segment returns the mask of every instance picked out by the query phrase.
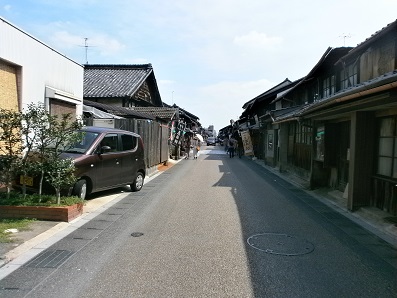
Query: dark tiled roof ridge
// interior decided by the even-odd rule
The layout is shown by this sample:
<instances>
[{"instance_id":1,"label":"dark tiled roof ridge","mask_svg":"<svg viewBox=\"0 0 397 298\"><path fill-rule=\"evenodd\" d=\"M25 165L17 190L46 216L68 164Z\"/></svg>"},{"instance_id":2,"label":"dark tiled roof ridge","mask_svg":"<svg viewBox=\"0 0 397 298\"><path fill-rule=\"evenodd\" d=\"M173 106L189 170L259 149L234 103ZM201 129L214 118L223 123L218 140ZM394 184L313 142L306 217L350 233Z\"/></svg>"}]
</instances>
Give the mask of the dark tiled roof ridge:
<instances>
[{"instance_id":1,"label":"dark tiled roof ridge","mask_svg":"<svg viewBox=\"0 0 397 298\"><path fill-rule=\"evenodd\" d=\"M137 110L137 111L140 110L155 111L159 110L163 110L176 111L177 109L178 108L166 107L131 107L128 109Z\"/></svg>"},{"instance_id":2,"label":"dark tiled roof ridge","mask_svg":"<svg viewBox=\"0 0 397 298\"><path fill-rule=\"evenodd\" d=\"M362 49L366 47L366 45L372 42L373 41L377 40L377 38L379 38L384 34L388 32L397 26L397 19L392 22L388 24L381 29L377 31L369 37L367 38L362 42L358 44L350 50L348 54L347 54L338 61L338 62L343 58L350 56L357 52L361 51Z\"/></svg>"},{"instance_id":3,"label":"dark tiled roof ridge","mask_svg":"<svg viewBox=\"0 0 397 298\"><path fill-rule=\"evenodd\" d=\"M379 34L386 29L390 27L392 27L393 24L396 24L397 20L394 20L394 21L381 28L381 29L377 31L369 37L362 42L356 45L358 46L355 47L358 47L364 43L365 43L370 40L377 36Z\"/></svg>"},{"instance_id":4,"label":"dark tiled roof ridge","mask_svg":"<svg viewBox=\"0 0 397 298\"><path fill-rule=\"evenodd\" d=\"M332 54L344 51L349 51L350 47L338 47L332 48L334 47L328 47L314 67L310 70L308 74L298 81L293 82L298 82L289 90L288 91L285 95L287 94L296 88L297 88L306 82L306 81L311 79L311 77L324 62L328 59L332 59Z\"/></svg>"},{"instance_id":5,"label":"dark tiled roof ridge","mask_svg":"<svg viewBox=\"0 0 397 298\"><path fill-rule=\"evenodd\" d=\"M99 69L97 68L106 69L130 69L146 69L148 68L153 69L151 62L146 64L85 64L84 67L88 69L89 68L94 68Z\"/></svg>"},{"instance_id":6,"label":"dark tiled roof ridge","mask_svg":"<svg viewBox=\"0 0 397 298\"><path fill-rule=\"evenodd\" d=\"M285 83L289 83L289 85L293 83L287 77L285 80L272 87L266 91L260 94L248 101L243 104L242 108L245 109L250 105L251 105L259 99L266 96L267 95L271 94L279 89L280 89L286 86Z\"/></svg>"}]
</instances>

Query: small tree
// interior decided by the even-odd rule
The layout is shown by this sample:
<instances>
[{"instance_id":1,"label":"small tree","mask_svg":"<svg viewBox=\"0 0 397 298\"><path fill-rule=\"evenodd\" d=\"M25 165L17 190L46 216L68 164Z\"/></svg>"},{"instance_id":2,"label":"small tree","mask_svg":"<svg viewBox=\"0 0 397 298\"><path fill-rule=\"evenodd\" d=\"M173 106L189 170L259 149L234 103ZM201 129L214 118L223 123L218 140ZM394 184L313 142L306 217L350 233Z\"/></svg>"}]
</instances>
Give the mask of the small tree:
<instances>
[{"instance_id":1,"label":"small tree","mask_svg":"<svg viewBox=\"0 0 397 298\"><path fill-rule=\"evenodd\" d=\"M12 185L12 180L15 178L18 167L19 162L22 148L21 143L20 135L21 119L21 115L18 111L13 111L0 108L0 178L0 182L6 185L7 191L7 198L9 198Z\"/></svg>"},{"instance_id":2,"label":"small tree","mask_svg":"<svg viewBox=\"0 0 397 298\"><path fill-rule=\"evenodd\" d=\"M76 179L74 175L74 168L73 161L69 159L62 159L61 156L62 152L68 150L77 142L81 141L82 137L82 133L77 131L82 128L82 123L77 119L73 120L71 113L61 115L60 120L58 116L53 116L49 117L50 125L48 132L51 140L51 146L45 148L46 166L47 181L55 188L58 205L60 202L60 192L62 187L70 185L74 183Z\"/></svg>"},{"instance_id":3,"label":"small tree","mask_svg":"<svg viewBox=\"0 0 397 298\"><path fill-rule=\"evenodd\" d=\"M50 114L48 113L43 104L40 103L36 104L29 104L26 110L22 114L22 124L21 129L23 141L23 148L24 154L22 159L20 168L23 175L26 176L29 174L39 174L41 178L40 181L39 194L41 197L44 172L45 157L44 148L50 144L50 136L48 132ZM26 184L23 180L23 194L26 195Z\"/></svg>"},{"instance_id":4,"label":"small tree","mask_svg":"<svg viewBox=\"0 0 397 298\"><path fill-rule=\"evenodd\" d=\"M75 169L73 161L74 160L68 159L55 158L57 159L50 159L47 161L46 168L47 169L46 174L46 179L55 189L57 200L57 204L60 204L61 190L64 187L71 185L76 182L76 178L74 174Z\"/></svg>"},{"instance_id":5,"label":"small tree","mask_svg":"<svg viewBox=\"0 0 397 298\"><path fill-rule=\"evenodd\" d=\"M82 133L77 131L82 127L82 122L78 119L74 119L70 113L61 116L51 115L45 108L43 104L30 104L27 109L22 113L1 109L0 110L0 183L4 183L7 187L8 196L11 189L11 183L18 171L25 177L29 174L37 173L40 177L39 194L41 197L44 178L54 187L57 195L57 201L60 205L60 191L62 187L72 184L75 181L73 160L67 159L61 159L61 153L82 139ZM26 194L26 182L23 178L23 193Z\"/></svg>"}]
</instances>

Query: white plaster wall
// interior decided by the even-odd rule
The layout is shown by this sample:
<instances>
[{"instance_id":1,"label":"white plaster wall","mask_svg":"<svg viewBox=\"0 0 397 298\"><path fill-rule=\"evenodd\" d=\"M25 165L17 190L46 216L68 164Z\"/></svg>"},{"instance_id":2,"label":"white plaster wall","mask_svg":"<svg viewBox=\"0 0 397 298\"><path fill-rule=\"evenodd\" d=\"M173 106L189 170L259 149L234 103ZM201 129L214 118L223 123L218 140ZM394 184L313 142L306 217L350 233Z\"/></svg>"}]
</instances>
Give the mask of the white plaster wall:
<instances>
[{"instance_id":1,"label":"white plaster wall","mask_svg":"<svg viewBox=\"0 0 397 298\"><path fill-rule=\"evenodd\" d=\"M29 103L45 103L46 99L46 87L60 92L55 92L55 97L59 99L71 102L77 105L76 114L82 115L83 89L84 70L83 66L66 57L15 26L4 19L0 18L0 58L21 67L21 84L20 89L21 93L22 109L26 107Z\"/></svg>"}]
</instances>

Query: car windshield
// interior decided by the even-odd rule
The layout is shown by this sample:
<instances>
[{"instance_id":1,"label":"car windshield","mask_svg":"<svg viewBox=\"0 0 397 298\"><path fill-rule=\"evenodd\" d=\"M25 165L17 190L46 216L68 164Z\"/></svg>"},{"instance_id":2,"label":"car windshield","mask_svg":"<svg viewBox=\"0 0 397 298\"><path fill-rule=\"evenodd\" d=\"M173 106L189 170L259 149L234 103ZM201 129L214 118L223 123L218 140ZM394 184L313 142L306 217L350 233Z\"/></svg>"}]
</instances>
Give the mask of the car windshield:
<instances>
[{"instance_id":1,"label":"car windshield","mask_svg":"<svg viewBox=\"0 0 397 298\"><path fill-rule=\"evenodd\" d=\"M94 141L98 136L100 134L94 132L82 131L82 136L81 140L65 148L64 152L71 153L78 153L82 154L86 152L91 146Z\"/></svg>"}]
</instances>

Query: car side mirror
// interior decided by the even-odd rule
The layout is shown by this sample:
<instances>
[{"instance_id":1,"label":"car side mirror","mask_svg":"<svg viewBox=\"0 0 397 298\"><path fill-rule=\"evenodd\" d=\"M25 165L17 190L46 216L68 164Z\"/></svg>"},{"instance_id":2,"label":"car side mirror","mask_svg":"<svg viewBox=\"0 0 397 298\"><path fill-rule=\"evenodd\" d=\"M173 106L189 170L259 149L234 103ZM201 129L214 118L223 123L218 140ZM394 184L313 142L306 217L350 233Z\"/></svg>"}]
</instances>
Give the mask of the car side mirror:
<instances>
[{"instance_id":1,"label":"car side mirror","mask_svg":"<svg viewBox=\"0 0 397 298\"><path fill-rule=\"evenodd\" d=\"M102 146L100 149L100 153L99 151L100 155L102 153L106 153L111 151L111 147L109 146Z\"/></svg>"}]
</instances>

